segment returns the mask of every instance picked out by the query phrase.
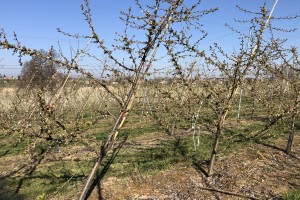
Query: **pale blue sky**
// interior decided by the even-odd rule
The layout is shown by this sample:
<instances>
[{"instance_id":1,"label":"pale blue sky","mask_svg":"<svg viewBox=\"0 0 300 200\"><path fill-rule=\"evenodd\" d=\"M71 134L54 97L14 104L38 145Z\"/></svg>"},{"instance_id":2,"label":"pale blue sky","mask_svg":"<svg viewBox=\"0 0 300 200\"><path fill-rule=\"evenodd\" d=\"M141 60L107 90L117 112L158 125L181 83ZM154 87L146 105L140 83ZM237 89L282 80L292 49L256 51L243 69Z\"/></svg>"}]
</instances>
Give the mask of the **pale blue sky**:
<instances>
[{"instance_id":1,"label":"pale blue sky","mask_svg":"<svg viewBox=\"0 0 300 200\"><path fill-rule=\"evenodd\" d=\"M68 38L57 32L56 28L60 27L64 30L71 33L89 34L88 28L80 9L81 0L0 0L1 5L0 20L0 28L4 29L10 39L15 31L23 45L33 48L46 50L53 46L57 48L58 40L64 50L68 51L70 44L76 46L78 42L73 39ZM250 17L238 11L235 7L236 4L253 11L258 10L260 5L264 4L264 0L203 0L203 8L219 7L219 11L205 17L201 22L204 26L204 29L208 31L209 35L201 44L203 49L216 42L231 52L237 43L237 35L232 33L228 28L224 27L225 22L234 25L237 29L247 33L248 29L246 25L234 24L233 18L243 19ZM112 43L114 36L114 32L121 32L124 26L119 19L119 10L126 10L130 5L134 5L132 0L112 0L108 1L102 0L90 0L94 20L94 24L101 38L105 38L108 44ZM4 50L0 50L0 73L8 75L19 75L21 67L18 64L18 56L11 56L12 52ZM274 13L275 16L282 16L296 14L300 14L300 0L279 0ZM300 46L300 31L279 36L290 38L289 44L296 46ZM300 28L300 18L292 22L288 22L278 24L284 28L289 28L293 27ZM271 9L275 0L267 0L268 8Z\"/></svg>"}]
</instances>

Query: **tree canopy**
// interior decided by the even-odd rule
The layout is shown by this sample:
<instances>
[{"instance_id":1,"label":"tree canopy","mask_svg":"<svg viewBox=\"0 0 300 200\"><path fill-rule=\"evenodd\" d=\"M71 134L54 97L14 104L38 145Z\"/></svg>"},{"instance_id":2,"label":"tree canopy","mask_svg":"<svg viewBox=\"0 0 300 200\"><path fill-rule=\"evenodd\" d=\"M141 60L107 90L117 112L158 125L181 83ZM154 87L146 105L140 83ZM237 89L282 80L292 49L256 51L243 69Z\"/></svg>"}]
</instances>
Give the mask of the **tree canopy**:
<instances>
[{"instance_id":1,"label":"tree canopy","mask_svg":"<svg viewBox=\"0 0 300 200\"><path fill-rule=\"evenodd\" d=\"M40 53L45 56L38 56L39 54L32 56L31 60L24 63L21 73L20 79L21 79L20 83L20 87L22 88L26 87L39 89L43 91L48 90L53 91L61 79L62 78L62 74L58 71L59 65L50 60L44 58L48 56L55 57L57 57L57 53L53 50L51 50L47 52L43 50L40 50Z\"/></svg>"}]
</instances>

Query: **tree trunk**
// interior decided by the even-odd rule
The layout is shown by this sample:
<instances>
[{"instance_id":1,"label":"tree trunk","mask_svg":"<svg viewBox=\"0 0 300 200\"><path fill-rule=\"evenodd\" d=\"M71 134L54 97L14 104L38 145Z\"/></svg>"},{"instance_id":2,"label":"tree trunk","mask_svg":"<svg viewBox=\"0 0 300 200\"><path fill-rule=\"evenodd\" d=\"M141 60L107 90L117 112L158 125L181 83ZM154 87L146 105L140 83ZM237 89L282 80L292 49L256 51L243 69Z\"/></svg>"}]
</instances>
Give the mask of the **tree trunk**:
<instances>
[{"instance_id":1,"label":"tree trunk","mask_svg":"<svg viewBox=\"0 0 300 200\"><path fill-rule=\"evenodd\" d=\"M168 28L173 16L172 16L179 5L179 0L178 0L175 6L171 9L167 15L167 19L166 22L163 18L162 25L165 22L165 25L160 27L156 34L155 39L151 42L146 45L144 54L138 67L135 72L135 76L126 101L118 117L115 122L105 143L101 148L100 154L88 178L80 195L79 200L83 200L88 198L87 194L94 179L98 170L98 168L101 163L103 159L114 144L118 135L119 131L122 127L132 107L135 96L140 86L152 63L159 48L160 44L165 36ZM147 66L146 63L146 57L150 57ZM149 54L153 49L151 57Z\"/></svg>"},{"instance_id":2,"label":"tree trunk","mask_svg":"<svg viewBox=\"0 0 300 200\"><path fill-rule=\"evenodd\" d=\"M292 117L291 125L290 130L288 142L286 149L286 153L289 154L291 153L291 151L294 135L294 130L296 118L297 116L295 112Z\"/></svg>"},{"instance_id":3,"label":"tree trunk","mask_svg":"<svg viewBox=\"0 0 300 200\"><path fill-rule=\"evenodd\" d=\"M240 120L240 116L241 104L242 100L243 88L244 83L242 82L240 90L240 95L239 99L238 108L237 120L239 121Z\"/></svg>"},{"instance_id":4,"label":"tree trunk","mask_svg":"<svg viewBox=\"0 0 300 200\"><path fill-rule=\"evenodd\" d=\"M294 131L296 119L298 116L297 108L299 101L299 95L298 93L295 103L294 107L295 106L292 112L292 117L290 130L288 142L286 149L286 153L289 154L291 153L291 150L294 137Z\"/></svg>"},{"instance_id":5,"label":"tree trunk","mask_svg":"<svg viewBox=\"0 0 300 200\"><path fill-rule=\"evenodd\" d=\"M98 159L95 163L91 172L84 186L83 191L80 195L79 199L82 200L82 199L86 199L87 193L93 182L94 177L96 177L96 172L97 174L98 169L103 157L100 155Z\"/></svg>"},{"instance_id":6,"label":"tree trunk","mask_svg":"<svg viewBox=\"0 0 300 200\"><path fill-rule=\"evenodd\" d=\"M209 166L208 172L208 176L211 176L213 173L214 164L216 157L219 144L221 136L223 129L223 124L225 119L226 113L227 112L223 112L221 115L217 125L217 129L216 131L215 138L213 146L213 149L211 155Z\"/></svg>"},{"instance_id":7,"label":"tree trunk","mask_svg":"<svg viewBox=\"0 0 300 200\"><path fill-rule=\"evenodd\" d=\"M82 200L87 199L87 194L92 184L98 170L99 166L101 163L103 159L114 144L115 141L119 132L119 131L122 127L132 106L136 91L137 91L140 83L140 78L132 88L130 93L129 98L123 109L124 111L121 112L118 117L106 141L104 145L102 146L101 147L100 154L98 158L93 167L80 195L79 200Z\"/></svg>"}]
</instances>

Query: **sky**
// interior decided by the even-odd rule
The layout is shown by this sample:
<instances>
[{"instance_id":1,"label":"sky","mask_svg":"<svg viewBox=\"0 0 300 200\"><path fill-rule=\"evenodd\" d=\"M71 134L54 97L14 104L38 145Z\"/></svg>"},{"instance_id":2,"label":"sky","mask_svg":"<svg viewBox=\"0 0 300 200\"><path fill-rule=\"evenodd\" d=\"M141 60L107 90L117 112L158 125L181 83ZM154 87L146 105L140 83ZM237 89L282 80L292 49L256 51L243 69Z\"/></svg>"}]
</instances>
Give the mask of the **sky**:
<instances>
[{"instance_id":1,"label":"sky","mask_svg":"<svg viewBox=\"0 0 300 200\"><path fill-rule=\"evenodd\" d=\"M80 5L84 2L81 0L0 0L1 5L0 20L0 29L4 29L10 40L15 32L22 44L30 48L49 50L53 45L55 49L60 46L65 52L70 52L70 47L75 48L84 45L84 41L76 40L65 36L57 32L56 28L60 28L65 31L71 33L89 35L89 30L80 9ZM218 43L225 49L230 52L237 48L238 35L234 33L223 25L226 23L231 24L237 29L247 34L249 28L245 25L235 23L233 19L247 19L249 16L237 10L235 6L238 5L256 12L265 0L204 0L201 6L205 9L219 7L218 11L205 17L201 22L208 33L208 37L200 43L201 49L206 49L214 43ZM115 37L115 32L122 32L124 25L119 19L119 15L120 10L127 10L128 7L134 5L134 0L90 0L94 24L100 37L105 39L107 45L112 44ZM20 66L16 55L13 56L11 51L3 50L0 49L0 74L17 76L20 72L22 67ZM296 0L279 0L274 12L273 16L290 16L294 14L300 14L300 1ZM298 47L300 46L300 30L292 33L278 33L278 36L289 39L288 44ZM293 21L284 21L276 25L285 28L300 28L300 18ZM267 4L270 10L276 0L268 0ZM28 56L22 60L30 60ZM100 59L104 56L99 55ZM195 0L186 0L190 2Z\"/></svg>"}]
</instances>

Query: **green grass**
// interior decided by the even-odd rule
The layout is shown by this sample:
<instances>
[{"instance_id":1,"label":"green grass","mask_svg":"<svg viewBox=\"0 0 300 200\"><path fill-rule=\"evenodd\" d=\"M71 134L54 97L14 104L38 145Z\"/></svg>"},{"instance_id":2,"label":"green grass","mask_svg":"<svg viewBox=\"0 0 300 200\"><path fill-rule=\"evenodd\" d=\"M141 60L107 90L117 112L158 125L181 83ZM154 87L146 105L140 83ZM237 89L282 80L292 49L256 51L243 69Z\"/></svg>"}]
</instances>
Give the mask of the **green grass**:
<instances>
[{"instance_id":1,"label":"green grass","mask_svg":"<svg viewBox=\"0 0 300 200\"><path fill-rule=\"evenodd\" d=\"M168 169L178 163L184 163L190 165L193 160L208 159L209 153L208 148L207 148L210 143L207 138L203 138L199 147L198 147L195 152L192 139L188 138L189 139L176 140L166 143L152 147L142 148L138 149L134 151L126 149L121 151L116 157L113 162L112 166L107 175L120 176L129 176L137 171L142 174L150 174L155 173L159 171Z\"/></svg>"},{"instance_id":2,"label":"green grass","mask_svg":"<svg viewBox=\"0 0 300 200\"><path fill-rule=\"evenodd\" d=\"M142 174L152 174L164 170L169 169L178 163L190 166L195 162L206 160L205 161L209 159L211 153L211 149L213 141L213 135L201 135L199 139L199 143L195 148L193 139L192 135L182 138L178 140L166 135L166 137L170 137L170 141L151 147L142 147L135 149L123 148L115 158L112 163L111 167L108 171L107 176L117 176L124 177L129 176L137 171ZM219 156L223 156L233 152L238 149L245 145L245 143L238 143L228 140L223 140L220 144L220 151Z\"/></svg>"},{"instance_id":3,"label":"green grass","mask_svg":"<svg viewBox=\"0 0 300 200\"><path fill-rule=\"evenodd\" d=\"M300 189L296 189L296 190L291 191L285 194L284 193L283 199L286 200L300 200Z\"/></svg>"},{"instance_id":4,"label":"green grass","mask_svg":"<svg viewBox=\"0 0 300 200\"><path fill-rule=\"evenodd\" d=\"M24 142L20 142L12 141L11 137L6 139L11 141L3 144L1 144L0 153L0 157L8 155L12 156L14 155L18 155L22 153L25 149L26 147L26 143Z\"/></svg>"},{"instance_id":5,"label":"green grass","mask_svg":"<svg viewBox=\"0 0 300 200\"><path fill-rule=\"evenodd\" d=\"M31 175L29 176L10 178L0 179L0 200L9 199L15 200L20 199L33 199L55 195L65 195L69 193L74 190L74 187L80 187L82 183L85 179L93 163L92 161L55 161L57 162L52 162L39 166L37 170ZM20 185L20 189L18 193L16 193L16 189Z\"/></svg>"}]
</instances>

